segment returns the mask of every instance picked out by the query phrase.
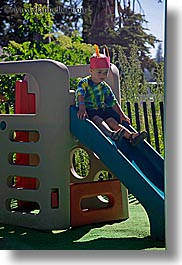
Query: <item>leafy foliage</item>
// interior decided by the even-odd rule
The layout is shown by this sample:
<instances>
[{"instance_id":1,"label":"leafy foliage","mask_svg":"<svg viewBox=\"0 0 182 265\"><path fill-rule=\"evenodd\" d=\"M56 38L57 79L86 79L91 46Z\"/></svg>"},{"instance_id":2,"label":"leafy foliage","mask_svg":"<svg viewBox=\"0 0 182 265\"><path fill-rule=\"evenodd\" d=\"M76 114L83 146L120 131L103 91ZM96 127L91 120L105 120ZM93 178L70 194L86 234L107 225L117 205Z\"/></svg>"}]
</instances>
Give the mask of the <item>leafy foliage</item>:
<instances>
[{"instance_id":1,"label":"leafy foliage","mask_svg":"<svg viewBox=\"0 0 182 265\"><path fill-rule=\"evenodd\" d=\"M20 25L18 29L19 29L20 37L30 41L36 40L37 41L42 41L42 38L52 30L53 22L53 15L45 9L42 5L36 4L33 5L29 4L24 4L24 8L22 14L23 19L23 23Z\"/></svg>"},{"instance_id":2,"label":"leafy foliage","mask_svg":"<svg viewBox=\"0 0 182 265\"><path fill-rule=\"evenodd\" d=\"M40 36L39 40L35 39L21 43L19 43L13 40L9 41L8 45L3 48L3 52L0 58L3 61L17 61L22 60L45 59L51 59L59 61L67 65L86 64L94 50L91 44L84 43L78 32L73 32L71 37L66 36L60 33L50 33L51 29L51 26L53 23L51 15L38 14L35 12L31 12L29 13L23 13L24 18L26 18L26 23L20 26L21 33L29 36L35 33L35 31L39 32ZM4 95L9 101L10 105L13 105L14 99L14 90L15 82L20 76L11 75L11 76L1 75L0 94ZM41 41L49 37L51 38L51 42L45 43ZM36 8L40 7L37 4Z\"/></svg>"}]
</instances>

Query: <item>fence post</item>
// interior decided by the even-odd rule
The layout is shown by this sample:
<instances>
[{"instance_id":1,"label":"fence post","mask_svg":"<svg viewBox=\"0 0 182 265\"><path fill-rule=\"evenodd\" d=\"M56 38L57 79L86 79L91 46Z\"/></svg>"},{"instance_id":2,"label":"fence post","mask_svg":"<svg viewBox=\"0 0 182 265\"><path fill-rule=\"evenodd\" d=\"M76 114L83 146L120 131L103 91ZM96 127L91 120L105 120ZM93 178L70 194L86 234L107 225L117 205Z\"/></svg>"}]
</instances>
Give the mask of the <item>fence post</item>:
<instances>
[{"instance_id":1,"label":"fence post","mask_svg":"<svg viewBox=\"0 0 182 265\"><path fill-rule=\"evenodd\" d=\"M155 148L160 154L160 152L159 135L156 112L155 104L152 100L152 102L150 102L150 107L148 105L147 107L147 102L142 102L143 107L143 111L145 128L148 134L147 139L147 140L151 145L151 138L150 125L149 127L150 121L150 115L152 119L153 130L154 134ZM134 103L134 108L135 114L134 112L133 117L135 117L136 121L136 129L139 131L141 127L140 116L139 109L139 105L138 103ZM164 120L163 105L163 101L159 102L160 112L160 116L161 122L160 122L162 130L163 136L164 139ZM127 101L126 104L128 115L131 121L131 126L132 124L132 119L131 102ZM151 107L151 110L149 109Z\"/></svg>"},{"instance_id":2,"label":"fence post","mask_svg":"<svg viewBox=\"0 0 182 265\"><path fill-rule=\"evenodd\" d=\"M152 119L153 123L153 127L155 140L156 150L160 153L159 141L158 136L158 131L156 119L156 113L155 106L154 102L151 102Z\"/></svg>"},{"instance_id":3,"label":"fence post","mask_svg":"<svg viewBox=\"0 0 182 265\"><path fill-rule=\"evenodd\" d=\"M137 131L140 131L140 124L139 111L138 103L134 103L135 112L135 116L137 128Z\"/></svg>"},{"instance_id":4,"label":"fence post","mask_svg":"<svg viewBox=\"0 0 182 265\"><path fill-rule=\"evenodd\" d=\"M7 102L5 102L5 113L8 114L9 114L9 103Z\"/></svg>"},{"instance_id":5,"label":"fence post","mask_svg":"<svg viewBox=\"0 0 182 265\"><path fill-rule=\"evenodd\" d=\"M150 138L149 124L148 119L147 106L146 102L143 102L143 110L144 116L145 128L148 134L147 139L148 142L151 143Z\"/></svg>"},{"instance_id":6,"label":"fence post","mask_svg":"<svg viewBox=\"0 0 182 265\"><path fill-rule=\"evenodd\" d=\"M161 123L163 135L163 139L164 137L164 113L163 106L163 102L159 102L160 109Z\"/></svg>"},{"instance_id":7,"label":"fence post","mask_svg":"<svg viewBox=\"0 0 182 265\"><path fill-rule=\"evenodd\" d=\"M130 118L131 126L132 124L132 120L131 107L130 102L126 102L127 107L128 117Z\"/></svg>"}]
</instances>

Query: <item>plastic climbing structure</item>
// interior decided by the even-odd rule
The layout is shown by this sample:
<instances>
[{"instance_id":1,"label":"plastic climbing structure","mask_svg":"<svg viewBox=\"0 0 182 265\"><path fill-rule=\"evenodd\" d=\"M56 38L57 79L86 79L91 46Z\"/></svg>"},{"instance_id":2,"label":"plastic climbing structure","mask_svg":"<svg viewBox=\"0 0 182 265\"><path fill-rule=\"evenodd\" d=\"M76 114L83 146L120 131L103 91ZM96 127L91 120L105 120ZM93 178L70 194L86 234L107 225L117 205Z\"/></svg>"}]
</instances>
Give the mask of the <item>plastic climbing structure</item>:
<instances>
[{"instance_id":1,"label":"plastic climbing structure","mask_svg":"<svg viewBox=\"0 0 182 265\"><path fill-rule=\"evenodd\" d=\"M130 147L124 139L119 147L108 138L89 120L77 120L76 111L74 104L74 92L70 88L70 78L88 75L89 65L71 66L66 66L62 63L50 60L35 60L33 61L6 62L0 63L1 74L24 74L24 79L16 82L15 97L15 114L0 114L0 146L1 150L0 161L0 222L10 224L45 230L66 228L102 222L126 220L129 216L128 199L127 189L134 194L144 207L149 217L152 238L164 239L165 233L164 186L164 162L162 157L145 141L136 147ZM89 173L85 176L80 176L75 169L74 162L75 153L81 149L86 152L89 158ZM119 72L115 65L112 65L108 80L119 102L120 100ZM99 180L99 174L104 171L108 172L111 177L104 181Z\"/></svg>"}]
</instances>

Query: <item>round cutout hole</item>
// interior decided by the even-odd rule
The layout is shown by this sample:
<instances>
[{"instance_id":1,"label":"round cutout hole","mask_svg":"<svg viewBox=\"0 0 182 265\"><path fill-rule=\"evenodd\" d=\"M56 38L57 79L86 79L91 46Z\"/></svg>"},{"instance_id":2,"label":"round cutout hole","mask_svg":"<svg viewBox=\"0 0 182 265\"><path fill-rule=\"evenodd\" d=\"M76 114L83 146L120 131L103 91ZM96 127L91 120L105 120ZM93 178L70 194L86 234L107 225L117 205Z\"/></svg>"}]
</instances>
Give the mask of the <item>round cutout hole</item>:
<instances>
[{"instance_id":1,"label":"round cutout hole","mask_svg":"<svg viewBox=\"0 0 182 265\"><path fill-rule=\"evenodd\" d=\"M80 148L75 148L71 153L71 171L74 177L78 178L79 179L83 179L87 177L90 171L90 159L88 154L84 149Z\"/></svg>"}]
</instances>

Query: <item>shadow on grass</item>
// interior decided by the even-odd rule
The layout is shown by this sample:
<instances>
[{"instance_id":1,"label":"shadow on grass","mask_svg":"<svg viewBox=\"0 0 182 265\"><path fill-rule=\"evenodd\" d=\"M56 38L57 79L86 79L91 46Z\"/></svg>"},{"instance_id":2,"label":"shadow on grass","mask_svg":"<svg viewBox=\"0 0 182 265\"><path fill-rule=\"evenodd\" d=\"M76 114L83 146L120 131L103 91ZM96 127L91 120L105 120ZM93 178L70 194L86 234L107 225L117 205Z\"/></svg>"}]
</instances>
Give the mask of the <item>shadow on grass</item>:
<instances>
[{"instance_id":1,"label":"shadow on grass","mask_svg":"<svg viewBox=\"0 0 182 265\"><path fill-rule=\"evenodd\" d=\"M110 233L110 238L105 238L102 234L102 230L99 231L98 227L103 229L104 224L98 224L93 226L91 225L72 229L55 231L55 233L41 231L25 228L8 225L0 225L0 249L3 250L139 250L151 248L164 248L164 242L158 241L153 241L150 237L138 238L134 237L112 238L112 227ZM85 239L83 237L92 230L96 229L96 233L92 234Z\"/></svg>"}]
</instances>

